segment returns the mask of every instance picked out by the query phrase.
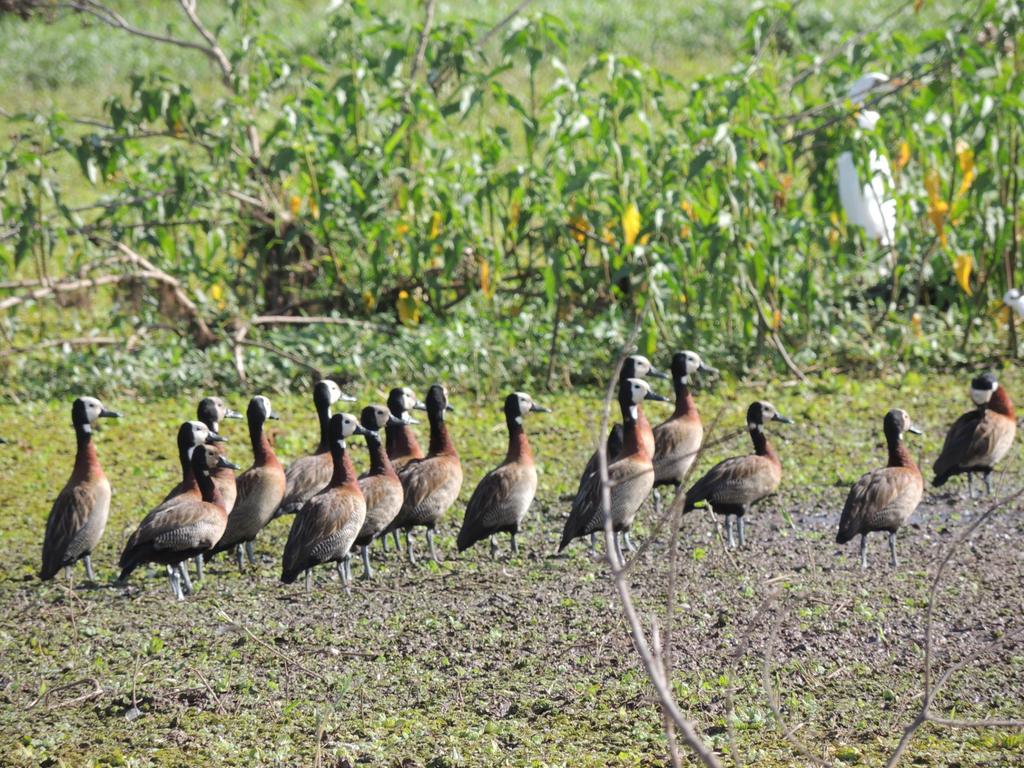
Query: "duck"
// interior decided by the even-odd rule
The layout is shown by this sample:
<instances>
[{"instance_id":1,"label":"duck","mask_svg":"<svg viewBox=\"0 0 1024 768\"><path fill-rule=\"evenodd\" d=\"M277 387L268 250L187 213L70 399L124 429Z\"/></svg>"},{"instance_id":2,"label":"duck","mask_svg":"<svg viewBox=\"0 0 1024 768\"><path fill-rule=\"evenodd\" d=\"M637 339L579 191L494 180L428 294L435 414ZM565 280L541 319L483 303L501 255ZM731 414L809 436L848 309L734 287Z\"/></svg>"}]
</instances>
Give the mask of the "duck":
<instances>
[{"instance_id":1,"label":"duck","mask_svg":"<svg viewBox=\"0 0 1024 768\"><path fill-rule=\"evenodd\" d=\"M430 440L426 457L411 460L398 470L404 492L403 507L385 532L402 529L406 534L407 555L410 563L416 563L411 537L412 527L425 527L431 558L435 562L439 562L434 540L434 528L457 498L462 486L463 474L460 460L445 423L445 413L454 409L449 403L447 390L441 383L430 386L424 401L430 428Z\"/></svg>"},{"instance_id":2,"label":"duck","mask_svg":"<svg viewBox=\"0 0 1024 768\"><path fill-rule=\"evenodd\" d=\"M508 447L505 459L499 466L486 474L476 487L470 498L457 539L458 552L463 552L480 540L489 537L491 558L496 555L498 547L495 537L498 532L508 532L511 536L511 554L518 555L516 536L536 494L538 478L531 448L524 427L524 417L531 412L551 413L551 409L539 405L526 392L514 392L506 396L503 407L508 434Z\"/></svg>"},{"instance_id":3,"label":"duck","mask_svg":"<svg viewBox=\"0 0 1024 768\"><path fill-rule=\"evenodd\" d=\"M306 591L312 587L312 568L323 563L335 562L343 584L347 585L350 580L348 565L350 549L361 529L366 515L366 503L358 483L351 458L347 450L346 440L353 435L366 435L368 431L349 413L333 414L328 424L329 451L332 458L333 472L326 486L306 501L293 520L283 556L281 581L286 584L294 583L304 572Z\"/></svg>"},{"instance_id":4,"label":"duck","mask_svg":"<svg viewBox=\"0 0 1024 768\"><path fill-rule=\"evenodd\" d=\"M960 416L949 429L939 456L933 464L934 475L933 486L940 487L953 475L967 473L969 497L974 498L973 473L981 473L988 493L992 493L990 476L996 464L1004 458L1011 448L1017 428L1015 410L1008 394L991 372L986 372L971 380L970 395L977 408Z\"/></svg>"},{"instance_id":5,"label":"duck","mask_svg":"<svg viewBox=\"0 0 1024 768\"><path fill-rule=\"evenodd\" d=\"M227 525L223 536L205 557L208 559L220 552L234 548L239 571L243 570L243 551L251 566L255 564L253 543L257 535L269 522L284 496L286 484L284 468L275 453L264 427L266 421L280 419L273 411L271 401L263 395L256 395L249 402L246 416L254 459L253 465L237 477L238 495L233 509L229 511Z\"/></svg>"},{"instance_id":6,"label":"duck","mask_svg":"<svg viewBox=\"0 0 1024 768\"><path fill-rule=\"evenodd\" d=\"M360 415L360 423L366 430L365 438L370 458L370 468L358 477L358 483L366 502L366 517L354 544L360 548L363 565L362 579L373 579L373 574L369 556L370 543L387 528L400 511L404 497L401 481L380 440L380 431L387 429L389 425L404 425L404 421L396 416L386 405L371 405L364 408Z\"/></svg>"},{"instance_id":7,"label":"duck","mask_svg":"<svg viewBox=\"0 0 1024 768\"><path fill-rule=\"evenodd\" d=\"M619 372L619 383L631 378L645 379L648 377L668 380L669 375L654 367L647 357L636 353L625 358ZM618 458L623 442L623 425L617 422L611 428L606 443L606 456L609 463ZM638 427L640 438L647 450L649 456L654 456L656 448L652 427L642 409L640 409ZM598 469L598 451L593 451L581 475L576 495L578 497ZM626 551L632 551L633 547L627 530L623 535ZM591 550L594 551L596 546L596 531L591 537ZM653 393L649 399L667 401L662 397Z\"/></svg>"},{"instance_id":8,"label":"duck","mask_svg":"<svg viewBox=\"0 0 1024 768\"><path fill-rule=\"evenodd\" d=\"M42 550L42 563L39 575L42 580L50 580L63 568L68 578L72 579L74 563L82 559L89 582L96 582L91 560L91 555L102 536L108 519L111 496L111 487L99 461L93 438L95 424L101 418L119 418L122 414L106 408L96 397L84 396L75 399L72 404L72 423L76 436L77 446L75 460L71 476L57 497L48 516Z\"/></svg>"},{"instance_id":9,"label":"duck","mask_svg":"<svg viewBox=\"0 0 1024 768\"><path fill-rule=\"evenodd\" d=\"M419 424L409 413L413 410L425 410L425 404L416 398L415 393L409 387L396 387L391 390L387 401L389 409L393 415L400 419L401 423L389 423L385 429L387 455L396 472L412 459L423 458L424 454L410 425ZM391 531L396 551L400 551L399 531L396 529ZM381 537L382 547L387 552L387 537Z\"/></svg>"},{"instance_id":10,"label":"duck","mask_svg":"<svg viewBox=\"0 0 1024 768\"><path fill-rule=\"evenodd\" d=\"M923 434L912 422L908 412L898 408L888 411L882 423L888 449L888 466L867 472L853 485L847 497L841 517L836 538L837 544L845 544L860 534L860 559L862 568L867 568L867 533L874 531L888 531L892 567L897 567L896 544L897 530L905 524L920 503L923 493L923 477L902 440L903 433Z\"/></svg>"},{"instance_id":11,"label":"duck","mask_svg":"<svg viewBox=\"0 0 1024 768\"><path fill-rule=\"evenodd\" d=\"M628 532L639 508L653 488L654 474L652 455L642 437L642 402L646 399L667 399L652 392L648 383L640 378L627 378L619 382L618 401L622 415L623 437L621 449L615 459L609 461L607 466L610 498L609 512L615 534ZM565 523L558 551L562 552L573 539L605 529L602 510L602 485L599 468L581 482L581 487L573 501L569 517ZM614 553L608 553L623 562L622 548L616 535ZM594 541L592 536L591 547L593 551Z\"/></svg>"},{"instance_id":12,"label":"duck","mask_svg":"<svg viewBox=\"0 0 1024 768\"><path fill-rule=\"evenodd\" d=\"M218 397L206 397L201 400L197 407L197 420L205 424L212 434L221 435L220 424L224 419L242 419L244 415L227 407L222 399ZM233 509L237 496L236 477L234 472L228 467L217 467L212 474L214 481L217 486L229 515Z\"/></svg>"},{"instance_id":13,"label":"duck","mask_svg":"<svg viewBox=\"0 0 1024 768\"><path fill-rule=\"evenodd\" d=\"M328 428L331 417L331 407L338 401L354 402L355 398L344 393L333 380L325 379L315 383L313 390L313 399L320 427L320 440L313 454L296 459L286 469L286 491L275 517L294 513L301 509L307 500L326 486L332 475L333 469Z\"/></svg>"},{"instance_id":14,"label":"duck","mask_svg":"<svg viewBox=\"0 0 1024 768\"><path fill-rule=\"evenodd\" d=\"M396 417L398 421L389 421L385 428L386 446L387 455L392 465L396 470L400 469L411 460L423 458L424 454L410 425L418 423L411 417L410 412L414 410L426 410L425 404L417 399L413 391L407 387L396 387L390 391L387 403L390 413Z\"/></svg>"},{"instance_id":15,"label":"duck","mask_svg":"<svg viewBox=\"0 0 1024 768\"><path fill-rule=\"evenodd\" d=\"M703 426L690 387L691 377L698 372L717 373L717 369L703 362L699 355L686 349L673 355L670 368L675 395L675 409L672 415L653 429L655 444L653 459L655 474L655 489L668 484L678 489L686 477L695 460L703 440Z\"/></svg>"},{"instance_id":16,"label":"duck","mask_svg":"<svg viewBox=\"0 0 1024 768\"><path fill-rule=\"evenodd\" d=\"M780 458L769 442L764 430L765 425L773 421L792 425L792 420L784 416L770 403L756 400L747 410L746 422L755 450L753 454L729 458L715 465L687 491L684 513L693 510L700 502L707 502L716 514L725 515L725 525L729 547L736 547L732 523L738 519L739 546L745 545L744 517L753 505L775 492L781 481L782 471Z\"/></svg>"},{"instance_id":17,"label":"duck","mask_svg":"<svg viewBox=\"0 0 1024 768\"><path fill-rule=\"evenodd\" d=\"M190 459L193 473L201 494L199 500L188 496L172 499L151 510L130 537L119 561L121 572L118 580L123 583L137 567L151 562L166 565L172 592L178 600L183 600L186 593L191 593L192 589L185 563L190 559L208 552L221 538L226 527L228 514L222 497L213 477L215 470L221 467L239 469L216 446L203 444L194 448Z\"/></svg>"},{"instance_id":18,"label":"duck","mask_svg":"<svg viewBox=\"0 0 1024 768\"><path fill-rule=\"evenodd\" d=\"M213 432L203 423L199 421L188 421L181 424L177 433L176 442L179 460L181 467L181 480L163 497L163 502L182 496L189 496L195 499L201 498L201 494L192 470L191 455L194 447L205 444L210 445L227 441L227 438Z\"/></svg>"}]
</instances>

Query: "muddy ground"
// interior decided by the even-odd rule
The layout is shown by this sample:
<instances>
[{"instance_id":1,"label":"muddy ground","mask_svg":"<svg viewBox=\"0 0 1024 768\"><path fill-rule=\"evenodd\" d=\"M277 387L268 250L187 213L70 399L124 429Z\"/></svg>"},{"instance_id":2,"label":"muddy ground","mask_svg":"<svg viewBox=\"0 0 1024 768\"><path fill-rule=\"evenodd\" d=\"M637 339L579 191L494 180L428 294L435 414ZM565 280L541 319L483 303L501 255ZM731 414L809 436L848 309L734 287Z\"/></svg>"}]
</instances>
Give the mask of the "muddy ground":
<instances>
[{"instance_id":1,"label":"muddy ground","mask_svg":"<svg viewBox=\"0 0 1024 768\"><path fill-rule=\"evenodd\" d=\"M260 565L241 574L224 558L211 565L197 595L177 605L157 569L140 569L125 587L113 583L119 547L144 513L174 483L174 425L189 414L189 401L149 403L107 397L127 417L97 435L99 453L115 490L110 523L96 558L100 585L48 583L35 578L46 512L70 469L74 443L64 404L0 405L0 434L14 442L0 450L0 764L17 766L100 765L392 766L661 766L668 760L660 720L602 562L578 543L564 557L553 556L577 473L588 453L600 403L592 393L539 396L557 412L528 422L541 470L541 488L516 558L489 559L486 545L456 556L453 536L474 483L504 452L497 402L474 402L455 394L451 429L465 460L467 483L438 540L445 561L413 566L376 548L377 580L344 590L326 568L312 593L279 584L279 557L290 520L276 520L256 544ZM859 570L856 543L837 548L833 536L847 487L861 473L885 461L880 419L888 406L903 406L928 432L911 447L930 466L949 422L967 405L964 376L828 382L809 388L718 384L698 396L703 413L719 438L739 425L749 400L766 396L798 423L772 432L786 469L782 489L749 517L747 548L726 552L709 512L685 517L678 547L678 599L672 631L673 683L679 702L727 765L812 765L803 747L828 764L882 764L921 704L925 612L931 577L950 546L990 502L965 500L962 481L932 492L899 538L900 567L890 568L884 535L870 540L871 569ZM937 596L934 661L937 674L966 660L935 700L938 714L961 719L1024 717L1022 510L1018 501L999 509L954 555ZM911 744L903 765L1004 766L1024 764L1024 736L1019 730L953 729L925 725ZM663 532L634 562L629 579L643 616L664 625L669 541ZM275 438L282 457L298 456L316 440L306 396L274 397L284 419ZM998 497L1024 484L1018 446L995 482ZM244 466L250 461L242 424L226 423L231 457ZM710 449L699 467L749 448L743 434ZM768 693L776 694L790 740L773 717ZM646 510L635 539L648 541L652 516ZM242 411L245 396L222 392ZM1003 374L1011 394L1019 376ZM652 403L652 422L668 413Z\"/></svg>"}]
</instances>

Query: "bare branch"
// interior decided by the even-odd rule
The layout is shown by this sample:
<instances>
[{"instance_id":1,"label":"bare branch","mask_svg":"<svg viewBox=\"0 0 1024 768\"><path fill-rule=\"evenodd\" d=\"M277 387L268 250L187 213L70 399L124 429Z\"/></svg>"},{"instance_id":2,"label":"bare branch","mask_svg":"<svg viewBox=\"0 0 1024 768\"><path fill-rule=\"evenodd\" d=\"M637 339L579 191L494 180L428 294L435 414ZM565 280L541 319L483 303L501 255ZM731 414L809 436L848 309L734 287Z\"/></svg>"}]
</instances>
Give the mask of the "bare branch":
<instances>
[{"instance_id":1,"label":"bare branch","mask_svg":"<svg viewBox=\"0 0 1024 768\"><path fill-rule=\"evenodd\" d=\"M409 78L411 84L414 81L424 62L430 34L432 29L436 5L436 0L426 0L424 22L416 52L410 69Z\"/></svg>"},{"instance_id":2,"label":"bare branch","mask_svg":"<svg viewBox=\"0 0 1024 768\"><path fill-rule=\"evenodd\" d=\"M210 46L208 55L215 60L221 70L224 81L230 86L233 73L233 68L228 58L220 47L216 38L208 30L201 21L198 16L196 8L196 0L179 0L179 3L189 20L197 31Z\"/></svg>"}]
</instances>

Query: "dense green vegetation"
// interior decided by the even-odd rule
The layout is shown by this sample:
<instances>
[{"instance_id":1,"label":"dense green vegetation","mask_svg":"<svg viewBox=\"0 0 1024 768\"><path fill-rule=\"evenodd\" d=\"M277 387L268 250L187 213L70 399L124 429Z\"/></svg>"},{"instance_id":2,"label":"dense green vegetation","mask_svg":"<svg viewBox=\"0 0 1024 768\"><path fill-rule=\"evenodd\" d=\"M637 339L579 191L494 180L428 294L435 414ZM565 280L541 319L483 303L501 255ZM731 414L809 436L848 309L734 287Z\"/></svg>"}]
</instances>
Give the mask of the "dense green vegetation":
<instances>
[{"instance_id":1,"label":"dense green vegetation","mask_svg":"<svg viewBox=\"0 0 1024 768\"><path fill-rule=\"evenodd\" d=\"M3 22L11 52L45 41L43 60L75 47L68 78L43 65L8 111L0 177L4 197L0 246L5 369L8 394L58 394L80 385L155 391L238 381L235 358L257 386L285 386L296 376L296 360L348 377L437 374L485 389L498 382L596 381L636 316L645 317L639 346L648 353L695 346L740 374L784 369L776 348L786 348L799 369L961 363L1013 351L1016 340L996 300L1014 282L1019 229L1020 33L1016 2L989 0L968 5L917 3L894 7L783 2L766 5L738 24L738 3L662 24L661 12L617 12L608 3L589 16L579 9L534 8L495 28L496 8L480 21L441 6L425 36L419 8L382 12L366 2L321 7L236 2L204 21L216 48L170 3L144 10L132 23L206 48L206 53L137 39L88 18ZM891 252L845 224L836 195L835 157L851 147L864 176L869 147L888 153L894 170L899 223ZM886 71L896 78L869 100L883 117L874 131L858 129L846 87L868 69ZM338 325L268 325L266 315L331 317ZM55 282L59 299L25 300L26 293ZM14 55L2 65L13 75L36 62ZM59 104L69 82L77 89L66 109ZM79 87L100 81L94 97Z\"/></svg>"}]
</instances>

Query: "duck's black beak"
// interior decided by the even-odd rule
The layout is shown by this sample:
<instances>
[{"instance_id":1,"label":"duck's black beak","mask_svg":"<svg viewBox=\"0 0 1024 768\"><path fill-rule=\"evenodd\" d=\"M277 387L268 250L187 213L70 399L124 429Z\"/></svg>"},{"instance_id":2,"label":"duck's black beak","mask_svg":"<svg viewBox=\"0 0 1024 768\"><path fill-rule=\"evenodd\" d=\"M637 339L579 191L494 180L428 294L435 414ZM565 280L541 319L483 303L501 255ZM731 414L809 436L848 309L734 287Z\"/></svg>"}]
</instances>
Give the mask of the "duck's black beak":
<instances>
[{"instance_id":1,"label":"duck's black beak","mask_svg":"<svg viewBox=\"0 0 1024 768\"><path fill-rule=\"evenodd\" d=\"M115 418L121 418L122 414L119 412L103 408L98 417Z\"/></svg>"},{"instance_id":2,"label":"duck's black beak","mask_svg":"<svg viewBox=\"0 0 1024 768\"><path fill-rule=\"evenodd\" d=\"M340 401L347 402L357 402L357 398L353 396L346 393L342 392L339 398Z\"/></svg>"},{"instance_id":3,"label":"duck's black beak","mask_svg":"<svg viewBox=\"0 0 1024 768\"><path fill-rule=\"evenodd\" d=\"M670 375L652 366L648 372L648 376L650 377L667 380L671 379Z\"/></svg>"},{"instance_id":4,"label":"duck's black beak","mask_svg":"<svg viewBox=\"0 0 1024 768\"><path fill-rule=\"evenodd\" d=\"M211 444L223 442L228 442L228 438L217 433L211 431L208 436L206 440L206 444Z\"/></svg>"},{"instance_id":5,"label":"duck's black beak","mask_svg":"<svg viewBox=\"0 0 1024 768\"><path fill-rule=\"evenodd\" d=\"M403 412L401 419L401 422L408 425L418 425L420 422L414 418L407 412Z\"/></svg>"},{"instance_id":6,"label":"duck's black beak","mask_svg":"<svg viewBox=\"0 0 1024 768\"><path fill-rule=\"evenodd\" d=\"M455 411L454 407L450 404L446 404L445 407L445 411L454 413Z\"/></svg>"},{"instance_id":7,"label":"duck's black beak","mask_svg":"<svg viewBox=\"0 0 1024 768\"><path fill-rule=\"evenodd\" d=\"M648 400L664 402L669 402L668 398L657 393L653 391L648 391L644 399Z\"/></svg>"},{"instance_id":8,"label":"duck's black beak","mask_svg":"<svg viewBox=\"0 0 1024 768\"><path fill-rule=\"evenodd\" d=\"M375 438L379 438L378 432L373 430L368 429L359 424L357 424L354 431L354 434L358 435L371 437Z\"/></svg>"},{"instance_id":9,"label":"duck's black beak","mask_svg":"<svg viewBox=\"0 0 1024 768\"><path fill-rule=\"evenodd\" d=\"M717 374L719 373L718 369L711 366L707 364L702 361L698 367L698 371L711 374Z\"/></svg>"},{"instance_id":10,"label":"duck's black beak","mask_svg":"<svg viewBox=\"0 0 1024 768\"><path fill-rule=\"evenodd\" d=\"M400 418L390 413L387 425L401 426L410 423L417 423L411 420L407 421L403 418Z\"/></svg>"},{"instance_id":11,"label":"duck's black beak","mask_svg":"<svg viewBox=\"0 0 1024 768\"><path fill-rule=\"evenodd\" d=\"M236 470L240 469L240 466L229 460L222 454L218 456L218 462L216 466Z\"/></svg>"},{"instance_id":12,"label":"duck's black beak","mask_svg":"<svg viewBox=\"0 0 1024 768\"><path fill-rule=\"evenodd\" d=\"M914 425L912 425L907 428L907 431L916 435L922 435L925 433L921 429Z\"/></svg>"},{"instance_id":13,"label":"duck's black beak","mask_svg":"<svg viewBox=\"0 0 1024 768\"><path fill-rule=\"evenodd\" d=\"M552 413L552 410L549 408L541 406L535 403L533 403L531 407L531 411L543 413Z\"/></svg>"},{"instance_id":14,"label":"duck's black beak","mask_svg":"<svg viewBox=\"0 0 1024 768\"><path fill-rule=\"evenodd\" d=\"M230 409L226 409L225 416L226 419L243 419L244 415L236 411Z\"/></svg>"},{"instance_id":15,"label":"duck's black beak","mask_svg":"<svg viewBox=\"0 0 1024 768\"><path fill-rule=\"evenodd\" d=\"M273 420L280 420L281 417L275 413L272 413L267 416L268 419Z\"/></svg>"},{"instance_id":16,"label":"duck's black beak","mask_svg":"<svg viewBox=\"0 0 1024 768\"><path fill-rule=\"evenodd\" d=\"M794 424L795 422L779 413L775 413L772 420L787 424Z\"/></svg>"},{"instance_id":17,"label":"duck's black beak","mask_svg":"<svg viewBox=\"0 0 1024 768\"><path fill-rule=\"evenodd\" d=\"M416 400L413 406L413 409L416 410L426 411L427 409L426 405L422 401Z\"/></svg>"}]
</instances>

